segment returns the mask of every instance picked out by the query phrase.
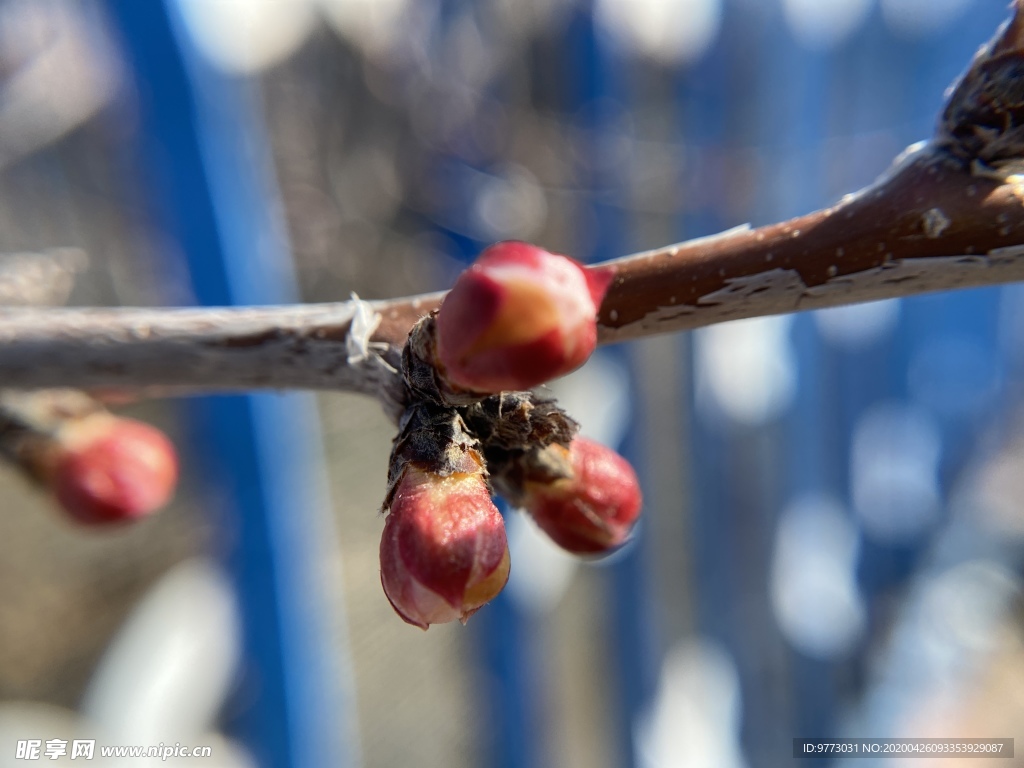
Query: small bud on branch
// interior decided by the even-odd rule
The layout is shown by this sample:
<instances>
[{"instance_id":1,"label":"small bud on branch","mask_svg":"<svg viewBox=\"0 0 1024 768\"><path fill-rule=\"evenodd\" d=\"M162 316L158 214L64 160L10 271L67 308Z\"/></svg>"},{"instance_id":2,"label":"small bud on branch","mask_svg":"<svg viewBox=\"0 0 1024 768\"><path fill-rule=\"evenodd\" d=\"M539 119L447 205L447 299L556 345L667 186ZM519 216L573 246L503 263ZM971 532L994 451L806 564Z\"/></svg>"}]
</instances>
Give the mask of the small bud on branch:
<instances>
[{"instance_id":1,"label":"small bud on branch","mask_svg":"<svg viewBox=\"0 0 1024 768\"><path fill-rule=\"evenodd\" d=\"M581 365L596 348L596 313L613 275L611 270L586 270L575 261L526 243L510 241L489 246L467 271L463 272L443 302L436 318L436 349L441 376L456 388L480 394L529 389L565 374Z\"/></svg>"},{"instance_id":2,"label":"small bud on branch","mask_svg":"<svg viewBox=\"0 0 1024 768\"><path fill-rule=\"evenodd\" d=\"M539 482L527 480L523 488L523 505L544 532L558 545L570 552L583 555L608 553L625 544L641 512L642 496L637 476L628 462L614 451L589 439L577 437L567 449L557 443L547 447L548 464L566 463L571 471L567 477Z\"/></svg>"},{"instance_id":3,"label":"small bud on branch","mask_svg":"<svg viewBox=\"0 0 1024 768\"><path fill-rule=\"evenodd\" d=\"M99 403L82 393L71 390L51 390L24 394L0 392L0 454L54 494L63 509L78 522L92 525L132 521L152 513L165 505L173 494L178 474L177 458L173 445L161 431L147 424L108 413Z\"/></svg>"},{"instance_id":4,"label":"small bud on branch","mask_svg":"<svg viewBox=\"0 0 1024 768\"><path fill-rule=\"evenodd\" d=\"M142 422L101 413L86 420L69 425L61 434L53 461L52 487L61 506L75 519L85 524L102 524L128 522L148 515L166 505L173 493L178 477L177 458L172 444L161 431Z\"/></svg>"},{"instance_id":5,"label":"small bud on branch","mask_svg":"<svg viewBox=\"0 0 1024 768\"><path fill-rule=\"evenodd\" d=\"M394 609L406 622L426 629L432 624L465 620L501 591L508 579L510 563L503 519L492 501L481 467L475 472L460 472L445 476L412 466L406 469L396 487L390 511L386 519L380 547L381 577L383 588Z\"/></svg>"},{"instance_id":6,"label":"small bud on branch","mask_svg":"<svg viewBox=\"0 0 1024 768\"><path fill-rule=\"evenodd\" d=\"M476 438L468 432L458 412L425 402L411 405L403 417L399 434L395 439L389 469L389 488L383 505L387 515L380 545L381 578L385 593L398 614L409 623L426 629L430 624L463 621L504 588L510 569L503 519L491 500L483 459Z\"/></svg>"}]
</instances>

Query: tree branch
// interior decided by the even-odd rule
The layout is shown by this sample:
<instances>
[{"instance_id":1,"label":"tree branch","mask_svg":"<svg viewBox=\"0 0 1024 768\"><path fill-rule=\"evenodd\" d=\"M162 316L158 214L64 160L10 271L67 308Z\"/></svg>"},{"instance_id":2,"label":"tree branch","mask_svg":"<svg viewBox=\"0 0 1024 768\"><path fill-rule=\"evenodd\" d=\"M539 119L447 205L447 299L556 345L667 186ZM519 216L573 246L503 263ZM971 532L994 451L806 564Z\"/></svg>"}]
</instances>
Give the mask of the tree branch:
<instances>
[{"instance_id":1,"label":"tree branch","mask_svg":"<svg viewBox=\"0 0 1024 768\"><path fill-rule=\"evenodd\" d=\"M908 150L882 180L831 208L760 229L738 228L717 236L657 250L615 262L620 272L601 309L599 335L603 343L664 332L695 328L726 320L820 308L934 291L1024 280L1024 178L985 167L964 170L933 142Z\"/></svg>"},{"instance_id":2,"label":"tree branch","mask_svg":"<svg viewBox=\"0 0 1024 768\"><path fill-rule=\"evenodd\" d=\"M375 305L355 299L331 304L235 308L141 309L0 309L0 378L7 388L47 387L58 381L110 395L144 392L149 396L193 393L200 390L303 389L339 389L371 394L398 404L402 397L401 384L395 372L401 362L399 347L369 340L379 320ZM415 300L402 303L414 313Z\"/></svg>"},{"instance_id":3,"label":"tree branch","mask_svg":"<svg viewBox=\"0 0 1024 768\"><path fill-rule=\"evenodd\" d=\"M1024 280L1024 15L1017 0L1013 17L979 53L951 92L933 140L908 149L876 183L827 209L755 230L747 227L615 260L616 277L599 311L599 342L607 343L704 326L727 320L811 309L928 292ZM71 386L90 389L160 389L164 393L191 390L315 388L341 389L374 394L390 405L400 405L401 387L395 375L399 349L416 320L441 304L443 293L395 300L261 308L0 310L0 378L8 388Z\"/></svg>"}]
</instances>

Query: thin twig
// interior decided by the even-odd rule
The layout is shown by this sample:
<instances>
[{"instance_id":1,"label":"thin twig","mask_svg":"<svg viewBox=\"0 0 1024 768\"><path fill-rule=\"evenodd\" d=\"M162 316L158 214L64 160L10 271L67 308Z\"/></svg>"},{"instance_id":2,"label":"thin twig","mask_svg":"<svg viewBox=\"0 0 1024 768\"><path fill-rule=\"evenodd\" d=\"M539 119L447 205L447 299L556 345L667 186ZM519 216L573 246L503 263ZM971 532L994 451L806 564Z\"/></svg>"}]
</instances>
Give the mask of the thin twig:
<instances>
[{"instance_id":1,"label":"thin twig","mask_svg":"<svg viewBox=\"0 0 1024 768\"><path fill-rule=\"evenodd\" d=\"M716 322L944 290L1024 280L1024 45L1024 16L1018 1L1012 18L977 56L951 93L932 141L910 148L877 183L827 209L759 229L742 228L612 261L617 276L599 311L599 342L606 343L705 326ZM0 379L6 387L72 386L91 389L179 391L270 388L343 389L374 394L395 407L402 396L394 373L400 348L415 320L440 305L443 293L388 301L235 309L0 310ZM368 326L367 309L379 313L379 326Z\"/></svg>"}]
</instances>

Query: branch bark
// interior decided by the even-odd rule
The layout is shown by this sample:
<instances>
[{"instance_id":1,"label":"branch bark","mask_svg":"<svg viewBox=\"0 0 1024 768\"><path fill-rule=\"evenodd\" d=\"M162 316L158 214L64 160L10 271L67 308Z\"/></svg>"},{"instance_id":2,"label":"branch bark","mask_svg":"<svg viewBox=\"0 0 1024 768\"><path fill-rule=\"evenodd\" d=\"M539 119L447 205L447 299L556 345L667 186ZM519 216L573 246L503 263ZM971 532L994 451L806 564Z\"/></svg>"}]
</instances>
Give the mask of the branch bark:
<instances>
[{"instance_id":1,"label":"branch bark","mask_svg":"<svg viewBox=\"0 0 1024 768\"><path fill-rule=\"evenodd\" d=\"M827 209L758 229L746 227L612 261L617 274L599 313L599 342L608 343L700 327L727 320L818 308L935 291L1024 280L1024 14L1017 0L1011 19L980 52L951 92L933 139L908 149L876 183ZM269 388L343 389L373 394L396 406L401 390L395 374L400 348L415 321L440 305L443 293L386 301L257 308L0 310L0 378L6 387L24 388L66 386L94 389L181 391ZM370 326L370 309L380 316Z\"/></svg>"}]
</instances>

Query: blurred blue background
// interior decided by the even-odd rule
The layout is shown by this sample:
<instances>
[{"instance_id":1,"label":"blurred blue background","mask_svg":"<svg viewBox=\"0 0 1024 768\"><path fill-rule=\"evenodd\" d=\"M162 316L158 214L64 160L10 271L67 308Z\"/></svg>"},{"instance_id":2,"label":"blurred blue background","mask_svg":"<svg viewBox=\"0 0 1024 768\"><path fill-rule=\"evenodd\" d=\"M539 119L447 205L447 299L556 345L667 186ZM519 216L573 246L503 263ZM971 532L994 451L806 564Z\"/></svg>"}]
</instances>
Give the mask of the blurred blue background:
<instances>
[{"instance_id":1,"label":"blurred blue background","mask_svg":"<svg viewBox=\"0 0 1024 768\"><path fill-rule=\"evenodd\" d=\"M2 478L11 498L0 518L0 763L13 765L16 739L74 734L111 743L214 743L213 766L395 766L812 768L836 761L792 759L793 737L1016 737L1024 749L1024 561L1021 286L1008 286L737 322L602 350L582 370L551 386L588 433L628 455L645 484L645 520L632 545L602 563L581 563L555 550L519 512L507 511L513 575L506 591L468 624L417 632L394 617L380 589L376 554L391 427L372 402L342 394L254 394L134 407L175 435L184 457L184 487L172 509L130 531L100 538L69 529L10 471ZM260 304L395 296L441 289L489 242L515 237L593 262L748 223L762 225L820 208L872 181L907 144L929 137L946 88L1008 13L993 0L4 0L0 15L0 251L79 250L88 263L71 296L72 304Z\"/></svg>"}]
</instances>

